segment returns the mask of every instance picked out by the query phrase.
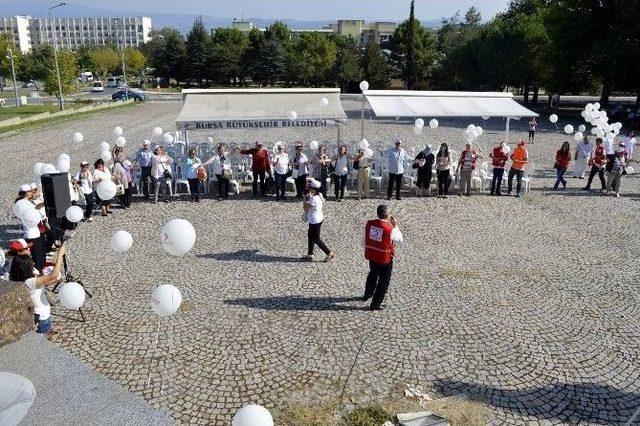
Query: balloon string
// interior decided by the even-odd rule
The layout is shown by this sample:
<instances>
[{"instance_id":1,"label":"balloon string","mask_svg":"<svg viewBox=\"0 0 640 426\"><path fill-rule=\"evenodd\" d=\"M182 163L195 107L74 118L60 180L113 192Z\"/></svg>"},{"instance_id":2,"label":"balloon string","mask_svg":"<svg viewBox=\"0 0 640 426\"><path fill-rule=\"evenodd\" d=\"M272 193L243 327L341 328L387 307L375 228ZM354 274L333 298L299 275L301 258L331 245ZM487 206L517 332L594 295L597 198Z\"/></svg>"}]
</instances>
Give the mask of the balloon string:
<instances>
[{"instance_id":1,"label":"balloon string","mask_svg":"<svg viewBox=\"0 0 640 426\"><path fill-rule=\"evenodd\" d=\"M155 343L154 343L152 352L154 353L152 354L157 354L158 350L159 337L160 329L160 317L158 317L156 335ZM152 356L150 361L149 364L149 371L148 376L147 387L149 386L151 381L152 365L154 356Z\"/></svg>"}]
</instances>

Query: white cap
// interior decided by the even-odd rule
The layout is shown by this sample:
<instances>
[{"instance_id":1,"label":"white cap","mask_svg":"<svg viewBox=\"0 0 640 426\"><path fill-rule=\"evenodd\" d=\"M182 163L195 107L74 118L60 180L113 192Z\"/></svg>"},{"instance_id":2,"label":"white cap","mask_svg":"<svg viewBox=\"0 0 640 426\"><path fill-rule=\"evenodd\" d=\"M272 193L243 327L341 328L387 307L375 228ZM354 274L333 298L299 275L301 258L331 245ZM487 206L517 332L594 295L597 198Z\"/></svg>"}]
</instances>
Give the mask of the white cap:
<instances>
[{"instance_id":1,"label":"white cap","mask_svg":"<svg viewBox=\"0 0 640 426\"><path fill-rule=\"evenodd\" d=\"M314 180L310 180L309 185L310 188L318 189L321 188L321 184L318 180L312 179Z\"/></svg>"},{"instance_id":2,"label":"white cap","mask_svg":"<svg viewBox=\"0 0 640 426\"><path fill-rule=\"evenodd\" d=\"M22 192L28 192L32 191L32 189L31 184L24 184L20 186L19 191Z\"/></svg>"},{"instance_id":3,"label":"white cap","mask_svg":"<svg viewBox=\"0 0 640 426\"><path fill-rule=\"evenodd\" d=\"M38 187L36 183L34 182L30 184L31 188L31 190L36 190Z\"/></svg>"}]
</instances>

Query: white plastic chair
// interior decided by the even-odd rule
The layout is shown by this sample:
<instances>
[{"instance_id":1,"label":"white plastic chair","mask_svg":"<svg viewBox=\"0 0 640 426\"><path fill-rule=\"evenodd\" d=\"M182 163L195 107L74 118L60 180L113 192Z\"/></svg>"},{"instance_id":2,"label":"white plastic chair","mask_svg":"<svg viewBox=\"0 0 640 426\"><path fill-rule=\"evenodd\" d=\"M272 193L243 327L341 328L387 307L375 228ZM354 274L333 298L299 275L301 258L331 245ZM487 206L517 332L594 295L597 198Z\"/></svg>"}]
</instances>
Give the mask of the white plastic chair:
<instances>
[{"instance_id":1,"label":"white plastic chair","mask_svg":"<svg viewBox=\"0 0 640 426\"><path fill-rule=\"evenodd\" d=\"M176 196L181 193L190 195L190 190L188 182L188 179L183 177L182 168L176 160L174 163L174 174L176 177L174 180L174 188L173 195ZM180 192L181 187L187 188L185 192Z\"/></svg>"},{"instance_id":2,"label":"white plastic chair","mask_svg":"<svg viewBox=\"0 0 640 426\"><path fill-rule=\"evenodd\" d=\"M479 187L481 192L483 189L483 181L481 175L481 171L480 171L476 169L472 171L471 181L472 187L473 188L477 189Z\"/></svg>"}]
</instances>

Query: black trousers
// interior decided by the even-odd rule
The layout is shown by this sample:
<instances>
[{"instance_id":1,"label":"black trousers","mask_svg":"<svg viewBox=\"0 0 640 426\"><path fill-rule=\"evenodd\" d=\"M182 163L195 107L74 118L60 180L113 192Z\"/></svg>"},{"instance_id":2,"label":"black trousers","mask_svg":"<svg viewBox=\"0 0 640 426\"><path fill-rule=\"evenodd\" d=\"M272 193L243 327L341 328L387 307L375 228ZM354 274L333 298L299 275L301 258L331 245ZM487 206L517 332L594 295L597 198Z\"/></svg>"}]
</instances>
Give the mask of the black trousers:
<instances>
[{"instance_id":1,"label":"black trousers","mask_svg":"<svg viewBox=\"0 0 640 426\"><path fill-rule=\"evenodd\" d=\"M296 193L296 197L301 198L302 198L303 195L305 190L306 185L307 175L306 174L304 175L299 175L295 180Z\"/></svg>"},{"instance_id":2,"label":"black trousers","mask_svg":"<svg viewBox=\"0 0 640 426\"><path fill-rule=\"evenodd\" d=\"M34 263L35 268L42 272L45 265L46 259L46 254L47 250L45 242L45 237L42 233L38 238L30 239L25 240L29 243L33 243L33 246L31 248L31 256Z\"/></svg>"},{"instance_id":3,"label":"black trousers","mask_svg":"<svg viewBox=\"0 0 640 426\"><path fill-rule=\"evenodd\" d=\"M258 196L258 179L260 186L260 196L266 196L265 175L265 171L253 171L253 179L252 184L253 196L256 197Z\"/></svg>"},{"instance_id":4,"label":"black trousers","mask_svg":"<svg viewBox=\"0 0 640 426\"><path fill-rule=\"evenodd\" d=\"M335 175L333 175L334 185L334 190L336 199L344 199L344 196L347 179L347 174L341 176Z\"/></svg>"},{"instance_id":5,"label":"black trousers","mask_svg":"<svg viewBox=\"0 0 640 426\"><path fill-rule=\"evenodd\" d=\"M221 174L216 174L218 190L218 196L219 198L228 199L229 189L230 182L228 178L224 178Z\"/></svg>"},{"instance_id":6,"label":"black trousers","mask_svg":"<svg viewBox=\"0 0 640 426\"><path fill-rule=\"evenodd\" d=\"M393 265L393 261L387 264L380 264L369 260L369 273L367 277L365 289L365 298L369 298L373 297L371 304L371 308L379 308L381 305L387 292L390 282Z\"/></svg>"},{"instance_id":7,"label":"black trousers","mask_svg":"<svg viewBox=\"0 0 640 426\"><path fill-rule=\"evenodd\" d=\"M95 193L93 192L89 194L85 194L85 200L86 202L84 218L87 219L91 217L93 213L93 211L95 207Z\"/></svg>"},{"instance_id":8,"label":"black trousers","mask_svg":"<svg viewBox=\"0 0 640 426\"><path fill-rule=\"evenodd\" d=\"M606 184L604 175L605 169L604 167L599 167L595 165L593 165L591 169L586 188L589 189L596 174L598 173L601 184L602 190L606 190Z\"/></svg>"},{"instance_id":9,"label":"black trousers","mask_svg":"<svg viewBox=\"0 0 640 426\"><path fill-rule=\"evenodd\" d=\"M493 171L493 175L491 189L490 193L493 194L501 194L501 187L502 179L504 172L504 168L494 168Z\"/></svg>"},{"instance_id":10,"label":"black trousers","mask_svg":"<svg viewBox=\"0 0 640 426\"><path fill-rule=\"evenodd\" d=\"M448 195L449 184L450 178L450 170L439 170L437 173L438 195Z\"/></svg>"},{"instance_id":11,"label":"black trousers","mask_svg":"<svg viewBox=\"0 0 640 426\"><path fill-rule=\"evenodd\" d=\"M308 233L308 255L313 255L314 247L316 245L327 255L331 252L321 239L320 235L322 222L315 224L309 224Z\"/></svg>"},{"instance_id":12,"label":"black trousers","mask_svg":"<svg viewBox=\"0 0 640 426\"><path fill-rule=\"evenodd\" d=\"M191 199L197 201L200 199L200 182L198 178L189 178L188 180L190 195L191 195Z\"/></svg>"},{"instance_id":13,"label":"black trousers","mask_svg":"<svg viewBox=\"0 0 640 426\"><path fill-rule=\"evenodd\" d=\"M152 195L155 191L154 179L151 176L151 166L147 167L142 167L141 170L140 183L141 189L144 195L145 200L149 200L150 192Z\"/></svg>"},{"instance_id":14,"label":"black trousers","mask_svg":"<svg viewBox=\"0 0 640 426\"><path fill-rule=\"evenodd\" d=\"M389 198L391 197L394 184L395 184L396 198L400 198L400 191L402 183L403 178L403 174L399 174L389 173L389 179L387 191L387 197Z\"/></svg>"},{"instance_id":15,"label":"black trousers","mask_svg":"<svg viewBox=\"0 0 640 426\"><path fill-rule=\"evenodd\" d=\"M516 192L518 195L521 191L521 187L523 171L515 169L513 167L509 169L508 178L508 188L506 192L511 193L512 189L512 184L513 178L515 175L517 181Z\"/></svg>"},{"instance_id":16,"label":"black trousers","mask_svg":"<svg viewBox=\"0 0 640 426\"><path fill-rule=\"evenodd\" d=\"M280 174L276 172L274 177L275 185L276 196L276 200L284 200L285 198L286 184L287 175L285 174Z\"/></svg>"}]
</instances>

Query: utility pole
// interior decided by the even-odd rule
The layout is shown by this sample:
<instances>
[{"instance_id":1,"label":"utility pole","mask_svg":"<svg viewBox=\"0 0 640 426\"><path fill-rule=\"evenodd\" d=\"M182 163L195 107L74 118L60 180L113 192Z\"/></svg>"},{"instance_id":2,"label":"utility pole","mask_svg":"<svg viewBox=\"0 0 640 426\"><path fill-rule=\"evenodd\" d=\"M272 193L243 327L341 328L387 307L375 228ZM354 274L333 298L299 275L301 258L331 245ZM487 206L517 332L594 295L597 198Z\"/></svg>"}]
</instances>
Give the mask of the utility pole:
<instances>
[{"instance_id":1,"label":"utility pole","mask_svg":"<svg viewBox=\"0 0 640 426\"><path fill-rule=\"evenodd\" d=\"M125 19L123 16L122 21L123 30L122 57L122 69L124 82L125 98L128 102L128 88L126 76L125 56L126 42L126 30Z\"/></svg>"},{"instance_id":2,"label":"utility pole","mask_svg":"<svg viewBox=\"0 0 640 426\"><path fill-rule=\"evenodd\" d=\"M62 89L60 72L57 54L57 37L55 25L51 25L53 31L54 37L54 59L56 70L57 79L59 94L59 102L60 110L63 111L64 109L64 102ZM64 2L61 2L53 6L48 9L49 24L51 24L52 14L52 10L59 7L65 6L68 3Z\"/></svg>"},{"instance_id":3,"label":"utility pole","mask_svg":"<svg viewBox=\"0 0 640 426\"><path fill-rule=\"evenodd\" d=\"M20 106L18 99L18 92L16 74L14 62L14 58L13 54L12 49L9 49L9 56L6 57L11 60L10 61L12 70L13 82L14 94L15 98L15 102L16 108Z\"/></svg>"}]
</instances>

